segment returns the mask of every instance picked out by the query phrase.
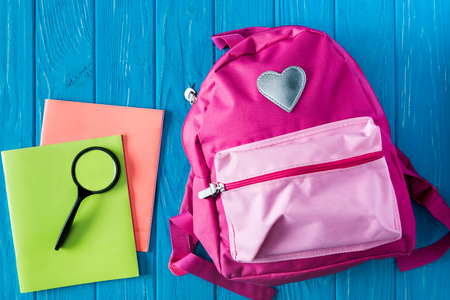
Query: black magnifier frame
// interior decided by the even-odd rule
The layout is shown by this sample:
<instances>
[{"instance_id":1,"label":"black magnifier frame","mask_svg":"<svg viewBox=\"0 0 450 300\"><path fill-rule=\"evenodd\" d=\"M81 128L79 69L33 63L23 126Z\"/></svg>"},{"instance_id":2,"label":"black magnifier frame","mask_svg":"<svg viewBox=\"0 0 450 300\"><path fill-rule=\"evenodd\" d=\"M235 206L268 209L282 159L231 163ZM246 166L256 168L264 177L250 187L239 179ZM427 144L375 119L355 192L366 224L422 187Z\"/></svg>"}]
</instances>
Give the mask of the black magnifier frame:
<instances>
[{"instance_id":1,"label":"black magnifier frame","mask_svg":"<svg viewBox=\"0 0 450 300\"><path fill-rule=\"evenodd\" d=\"M109 190L114 187L118 180L120 175L120 166L118 161L114 154L110 151L102 147L95 146L84 149L77 154L72 163L71 170L72 179L77 187L78 192L76 201L69 214L61 231L55 246L55 250L59 250L62 246L67 237L72 225L77 211L82 201L87 197L94 194L98 194L103 193ZM81 185L77 179L75 172L76 165L79 159L86 153L94 150L98 150L104 152L110 156L114 164L115 168L115 172L114 177L110 184L106 187L100 190L89 190L85 188Z\"/></svg>"},{"instance_id":2,"label":"black magnifier frame","mask_svg":"<svg viewBox=\"0 0 450 300\"><path fill-rule=\"evenodd\" d=\"M114 154L108 150L102 147L94 146L96 147L90 147L85 149L78 153L76 157L74 159L72 164L71 171L72 178L77 187L80 188L84 189L89 192L93 194L97 194L105 192L109 190L116 184L119 177L120 170L118 161ZM86 152L92 151L94 150L99 150L104 152L108 154L112 159L114 163L115 167L115 174L113 179L110 184L105 188L97 191L89 190L83 187L78 181L76 177L75 171L77 162Z\"/></svg>"}]
</instances>

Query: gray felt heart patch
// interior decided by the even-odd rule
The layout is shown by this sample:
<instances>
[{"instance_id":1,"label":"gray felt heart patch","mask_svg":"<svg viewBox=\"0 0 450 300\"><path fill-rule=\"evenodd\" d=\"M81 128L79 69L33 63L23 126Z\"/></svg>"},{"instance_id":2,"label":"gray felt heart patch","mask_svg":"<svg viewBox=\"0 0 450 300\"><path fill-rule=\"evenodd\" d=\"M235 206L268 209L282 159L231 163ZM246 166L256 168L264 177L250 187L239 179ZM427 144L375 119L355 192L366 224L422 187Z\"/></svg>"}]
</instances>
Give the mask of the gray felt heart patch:
<instances>
[{"instance_id":1,"label":"gray felt heart patch","mask_svg":"<svg viewBox=\"0 0 450 300\"><path fill-rule=\"evenodd\" d=\"M303 69L297 66L291 66L287 68L280 74L274 71L268 71L261 74L257 80L257 86L262 95L263 95L271 101L289 113L294 107L298 101L304 89L306 81L306 75Z\"/></svg>"}]
</instances>

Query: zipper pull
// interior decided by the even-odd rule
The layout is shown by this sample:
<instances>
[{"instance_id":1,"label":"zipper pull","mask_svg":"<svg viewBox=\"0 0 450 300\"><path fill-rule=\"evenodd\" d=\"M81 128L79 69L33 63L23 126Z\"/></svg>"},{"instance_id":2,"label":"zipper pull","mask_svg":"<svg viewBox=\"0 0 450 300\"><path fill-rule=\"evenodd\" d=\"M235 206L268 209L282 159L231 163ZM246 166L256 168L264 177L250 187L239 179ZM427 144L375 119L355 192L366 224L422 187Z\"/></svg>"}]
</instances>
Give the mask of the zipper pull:
<instances>
[{"instance_id":1,"label":"zipper pull","mask_svg":"<svg viewBox=\"0 0 450 300\"><path fill-rule=\"evenodd\" d=\"M194 83L191 87L190 82L189 84L189 88L186 89L184 93L184 95L187 101L189 101L192 106L195 102L197 98L197 91L194 89L195 85Z\"/></svg>"},{"instance_id":2,"label":"zipper pull","mask_svg":"<svg viewBox=\"0 0 450 300\"><path fill-rule=\"evenodd\" d=\"M225 191L225 187L223 183L210 183L210 185L208 188L201 191L198 194L199 199L205 199L211 196L214 196L221 192Z\"/></svg>"}]
</instances>

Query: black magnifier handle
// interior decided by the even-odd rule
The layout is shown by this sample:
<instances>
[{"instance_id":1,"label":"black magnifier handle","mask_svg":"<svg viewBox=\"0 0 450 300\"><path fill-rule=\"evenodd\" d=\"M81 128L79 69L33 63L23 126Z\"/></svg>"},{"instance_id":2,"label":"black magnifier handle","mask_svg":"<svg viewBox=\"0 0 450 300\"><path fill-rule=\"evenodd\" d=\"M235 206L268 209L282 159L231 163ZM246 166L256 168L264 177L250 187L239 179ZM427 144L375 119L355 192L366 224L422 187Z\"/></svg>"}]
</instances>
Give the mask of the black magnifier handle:
<instances>
[{"instance_id":1,"label":"black magnifier handle","mask_svg":"<svg viewBox=\"0 0 450 300\"><path fill-rule=\"evenodd\" d=\"M102 147L95 146L84 149L79 152L72 163L71 172L72 178L74 182L78 189L78 193L76 201L72 208L72 209L61 231L55 246L55 250L59 250L62 246L67 237L69 233L79 207L82 201L87 197L94 194L99 194L105 192L109 190L117 183L120 172L119 164L117 159L112 152ZM88 152L93 150L97 150L105 152L106 154L110 156L114 164L115 169L115 173L113 178L110 184L106 187L102 189L98 190L89 190L83 187L78 181L75 170L77 163L81 156Z\"/></svg>"},{"instance_id":2,"label":"black magnifier handle","mask_svg":"<svg viewBox=\"0 0 450 300\"><path fill-rule=\"evenodd\" d=\"M75 203L71 210L70 214L67 218L58 238L57 242L55 246L55 250L59 250L59 249L63 244L67 237L69 233L75 217L79 207L81 203L87 196L92 195L92 192L89 191L81 187L78 187L78 195Z\"/></svg>"}]
</instances>

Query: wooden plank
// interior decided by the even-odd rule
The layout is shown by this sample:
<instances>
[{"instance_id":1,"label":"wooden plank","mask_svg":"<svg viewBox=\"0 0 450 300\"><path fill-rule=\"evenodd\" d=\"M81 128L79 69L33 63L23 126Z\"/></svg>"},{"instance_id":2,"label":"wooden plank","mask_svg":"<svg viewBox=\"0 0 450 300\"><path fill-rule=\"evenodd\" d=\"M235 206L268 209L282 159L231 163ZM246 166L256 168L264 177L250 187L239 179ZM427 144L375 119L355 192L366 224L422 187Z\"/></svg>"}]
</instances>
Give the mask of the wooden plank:
<instances>
[{"instance_id":1,"label":"wooden plank","mask_svg":"<svg viewBox=\"0 0 450 300\"><path fill-rule=\"evenodd\" d=\"M406 1L398 0L395 7L396 55L396 69L397 129L397 144L404 153L408 155L419 174L436 186L443 197L450 205L450 158L449 154L450 146L450 109L449 102L450 96L449 83L450 63L450 24L448 20L450 13L450 3L446 0L436 0L432 4L416 0ZM450 256L448 252L440 259L424 267L403 273L397 272L397 298L402 299L450 299L450 294L448 290ZM438 240L448 231L443 225L438 223L425 209L414 204L416 219L416 247L426 246Z\"/></svg>"},{"instance_id":2,"label":"wooden plank","mask_svg":"<svg viewBox=\"0 0 450 300\"><path fill-rule=\"evenodd\" d=\"M118 1L113 4L103 1L96 1L95 6L95 59L96 80L95 87L97 103L122 105L136 107L155 108L155 51L154 0L141 0L135 1L129 0L127 1Z\"/></svg>"},{"instance_id":3,"label":"wooden plank","mask_svg":"<svg viewBox=\"0 0 450 300\"><path fill-rule=\"evenodd\" d=\"M327 32L332 37L334 37L334 20L335 12L334 1L325 1L303 0L299 1L285 0L275 0L275 26L292 25L300 25L313 28ZM336 275L333 274L328 276L312 279L306 281L288 284L278 287L277 299L335 299L335 279Z\"/></svg>"},{"instance_id":4,"label":"wooden plank","mask_svg":"<svg viewBox=\"0 0 450 300\"><path fill-rule=\"evenodd\" d=\"M214 7L215 10L214 15L214 34L216 34L224 32L249 27L272 27L275 25L274 12L274 0L268 1L261 1L251 0L244 3L238 1L234 2L227 1L215 0ZM215 51L215 62L229 49L220 50L216 47L214 47Z\"/></svg>"},{"instance_id":5,"label":"wooden plank","mask_svg":"<svg viewBox=\"0 0 450 300\"><path fill-rule=\"evenodd\" d=\"M155 51L154 0L140 0L138 1L117 1L112 4L107 1L95 1L95 90L97 103L150 108L155 108ZM138 252L139 277L125 280L116 280L97 284L97 299L154 299L156 290L155 261L155 243L151 243L153 247L148 253Z\"/></svg>"},{"instance_id":6,"label":"wooden plank","mask_svg":"<svg viewBox=\"0 0 450 300\"><path fill-rule=\"evenodd\" d=\"M329 35L334 38L335 14L335 1L325 1L303 0L296 1L292 0L275 0L275 26L294 25L298 25L305 26L326 32Z\"/></svg>"},{"instance_id":7,"label":"wooden plank","mask_svg":"<svg viewBox=\"0 0 450 300\"><path fill-rule=\"evenodd\" d=\"M93 42L94 36L94 7L93 0L70 0L63 2L56 0L47 1L37 0L36 5L36 140L39 145L43 110L46 98L87 102L94 102L94 46Z\"/></svg>"},{"instance_id":8,"label":"wooden plank","mask_svg":"<svg viewBox=\"0 0 450 300\"><path fill-rule=\"evenodd\" d=\"M336 24L335 33L337 42L345 48L361 67L379 100L393 129L395 127L395 104L394 97L395 93L394 78L394 30L394 2L385 0L381 1L368 1L362 2L355 0L351 1L336 1ZM338 299L362 298L367 299L393 299L395 295L395 266L394 259L388 260L373 260L340 273L336 274L336 291Z\"/></svg>"},{"instance_id":9,"label":"wooden plank","mask_svg":"<svg viewBox=\"0 0 450 300\"><path fill-rule=\"evenodd\" d=\"M351 1L337 1L336 26L336 41L347 50L360 66L378 98L383 108L392 128L395 128L395 100L394 51L394 32L392 29L394 26L394 4L390 1L385 0L381 1L365 1L363 4L356 0ZM392 130L392 136L395 141L395 130Z\"/></svg>"},{"instance_id":10,"label":"wooden plank","mask_svg":"<svg viewBox=\"0 0 450 300\"><path fill-rule=\"evenodd\" d=\"M176 277L168 270L168 264L171 252L171 247L169 227L169 218L178 214L183 196L186 182L190 167L183 150L181 139L181 130L186 116L190 108L190 104L184 99L184 91L188 86L188 82L196 84L197 89L212 66L213 60L213 50L210 38L213 26L212 19L213 13L211 1L186 2L156 1L156 74L157 108L166 110L160 160L156 208L156 227L157 231L156 260L156 299L214 299L214 286L206 281L189 274L182 277Z\"/></svg>"},{"instance_id":11,"label":"wooden plank","mask_svg":"<svg viewBox=\"0 0 450 300\"><path fill-rule=\"evenodd\" d=\"M34 98L35 94L34 75L34 4L32 0L18 2L14 1L1 1L0 6L0 51L0 105L1 109L0 118L0 151L33 146L34 142ZM3 171L0 171L0 265L2 266L0 274L0 298L7 299L35 299L35 293L20 294L13 241ZM3 170L2 162L0 158L0 169Z\"/></svg>"},{"instance_id":12,"label":"wooden plank","mask_svg":"<svg viewBox=\"0 0 450 300\"><path fill-rule=\"evenodd\" d=\"M36 0L36 30L35 34L36 75L36 141L39 145L44 105L46 98L92 102L94 101L94 51L93 47L94 31L93 15L94 11L93 0L70 0L63 2L56 0L48 1ZM95 299L95 283L37 292L37 299L57 299L72 298Z\"/></svg>"}]
</instances>

